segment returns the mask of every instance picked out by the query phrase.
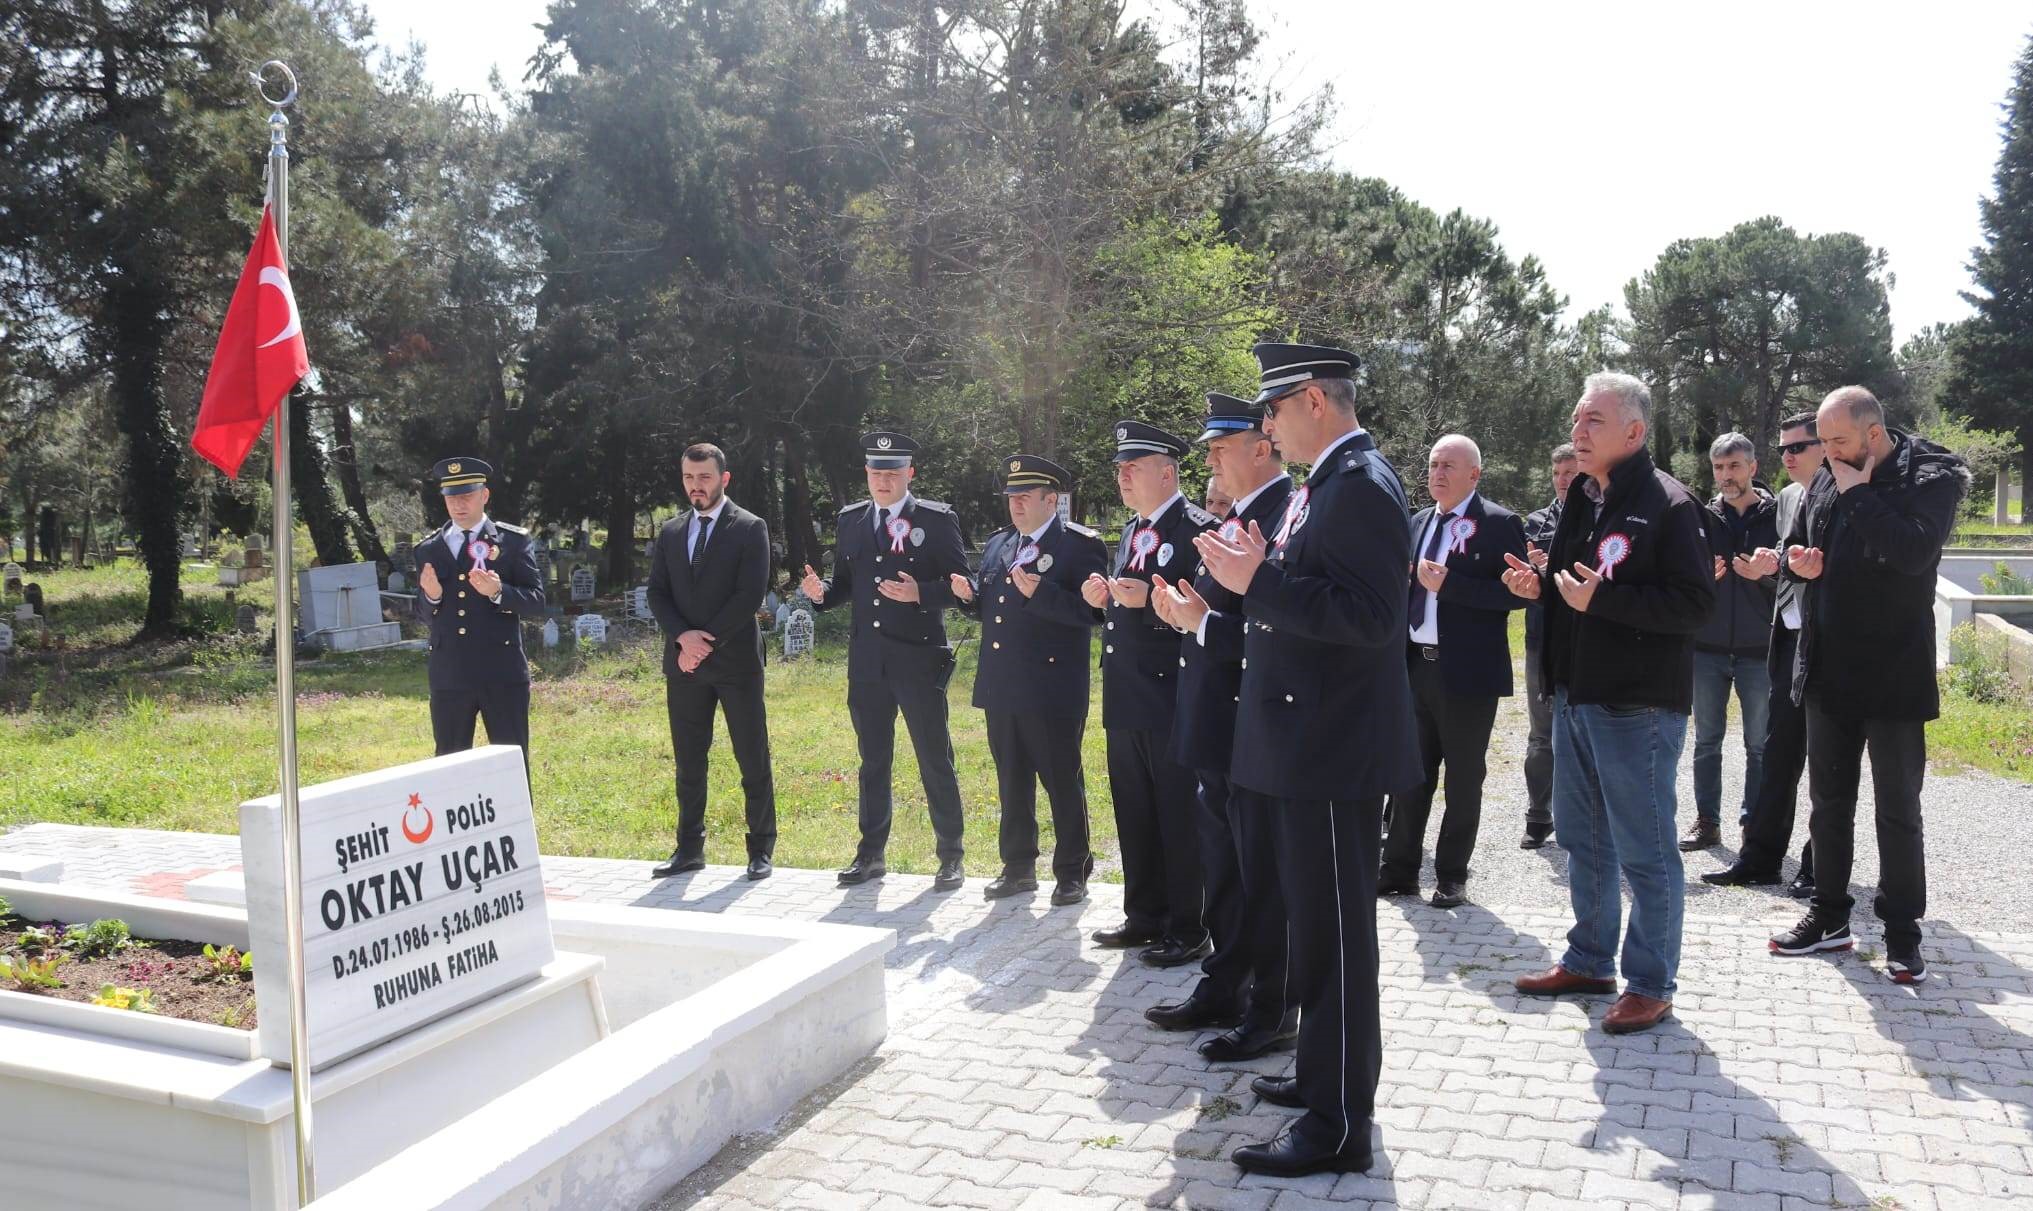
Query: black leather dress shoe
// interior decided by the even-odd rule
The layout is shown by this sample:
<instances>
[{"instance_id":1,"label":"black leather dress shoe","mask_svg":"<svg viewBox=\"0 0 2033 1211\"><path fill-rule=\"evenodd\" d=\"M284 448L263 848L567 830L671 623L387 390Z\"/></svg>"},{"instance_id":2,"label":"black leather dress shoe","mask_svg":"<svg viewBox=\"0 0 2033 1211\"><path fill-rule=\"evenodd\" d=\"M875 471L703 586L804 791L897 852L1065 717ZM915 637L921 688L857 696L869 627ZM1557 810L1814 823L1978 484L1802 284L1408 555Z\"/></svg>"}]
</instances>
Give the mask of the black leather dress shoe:
<instances>
[{"instance_id":1,"label":"black leather dress shoe","mask_svg":"<svg viewBox=\"0 0 2033 1211\"><path fill-rule=\"evenodd\" d=\"M1050 898L1050 903L1055 906L1065 906L1083 903L1087 898L1087 884L1080 880L1061 880L1055 886Z\"/></svg>"},{"instance_id":2,"label":"black leather dress shoe","mask_svg":"<svg viewBox=\"0 0 2033 1211\"><path fill-rule=\"evenodd\" d=\"M1142 962L1152 967L1167 968L1181 966L1200 960L1212 953L1211 938L1204 937L1197 942L1190 944L1171 939L1166 939L1142 951L1139 956Z\"/></svg>"},{"instance_id":3,"label":"black leather dress shoe","mask_svg":"<svg viewBox=\"0 0 2033 1211\"><path fill-rule=\"evenodd\" d=\"M1528 827L1519 844L1520 849L1533 850L1543 848L1549 840L1550 832L1540 832Z\"/></svg>"},{"instance_id":4,"label":"black leather dress shoe","mask_svg":"<svg viewBox=\"0 0 2033 1211\"><path fill-rule=\"evenodd\" d=\"M984 888L984 898L991 901L1036 891L1038 884L1034 871L1014 871L1006 869Z\"/></svg>"},{"instance_id":5,"label":"black leather dress shoe","mask_svg":"<svg viewBox=\"0 0 2033 1211\"><path fill-rule=\"evenodd\" d=\"M1402 896L1418 896L1420 889L1416 882L1393 881L1380 880L1377 886L1377 894L1379 898Z\"/></svg>"},{"instance_id":6,"label":"black leather dress shoe","mask_svg":"<svg viewBox=\"0 0 2033 1211\"><path fill-rule=\"evenodd\" d=\"M751 858L747 866L746 877L748 881L757 881L768 878L773 872L773 862L770 856L758 856Z\"/></svg>"},{"instance_id":7,"label":"black leather dress shoe","mask_svg":"<svg viewBox=\"0 0 2033 1211\"><path fill-rule=\"evenodd\" d=\"M1281 1077L1259 1076L1252 1080L1250 1088L1261 1100L1274 1105L1296 1109L1305 1108L1298 1092L1296 1077Z\"/></svg>"},{"instance_id":8,"label":"black leather dress shoe","mask_svg":"<svg viewBox=\"0 0 2033 1211\"><path fill-rule=\"evenodd\" d=\"M1161 933L1156 929L1132 925L1127 922L1118 928L1097 930L1090 935L1093 942L1098 946L1115 949L1155 944L1161 941Z\"/></svg>"},{"instance_id":9,"label":"black leather dress shoe","mask_svg":"<svg viewBox=\"0 0 2033 1211\"><path fill-rule=\"evenodd\" d=\"M1434 907L1445 908L1461 907L1466 901L1465 884L1460 882L1441 881L1437 885L1430 902Z\"/></svg>"},{"instance_id":10,"label":"black leather dress shoe","mask_svg":"<svg viewBox=\"0 0 2033 1211\"><path fill-rule=\"evenodd\" d=\"M681 851L675 851L669 859L652 869L652 879L663 879L679 874L702 870L706 864L702 854L687 854Z\"/></svg>"},{"instance_id":11,"label":"black leather dress shoe","mask_svg":"<svg viewBox=\"0 0 2033 1211\"><path fill-rule=\"evenodd\" d=\"M1288 1047L1297 1039L1297 1028L1295 1022L1288 1026L1273 1027L1241 1025L1202 1041L1197 1048L1198 1053L1209 1062L1225 1063L1246 1061Z\"/></svg>"},{"instance_id":12,"label":"black leather dress shoe","mask_svg":"<svg viewBox=\"0 0 2033 1211\"><path fill-rule=\"evenodd\" d=\"M1787 884L1787 895L1797 900L1811 900L1815 894L1816 888L1814 879L1810 876L1797 875Z\"/></svg>"},{"instance_id":13,"label":"black leather dress shoe","mask_svg":"<svg viewBox=\"0 0 2033 1211\"><path fill-rule=\"evenodd\" d=\"M1232 1154L1232 1161L1245 1171L1269 1175L1294 1177L1325 1172L1340 1173L1365 1172L1373 1165L1374 1159L1368 1143L1368 1132L1365 1124L1359 1143L1351 1142L1346 1150L1337 1152L1298 1140L1290 1130L1268 1143L1242 1146Z\"/></svg>"},{"instance_id":14,"label":"black leather dress shoe","mask_svg":"<svg viewBox=\"0 0 2033 1211\"><path fill-rule=\"evenodd\" d=\"M882 859L866 860L858 857L848 866L837 873L838 886L854 886L883 878L886 874L886 865Z\"/></svg>"},{"instance_id":15,"label":"black leather dress shoe","mask_svg":"<svg viewBox=\"0 0 2033 1211\"><path fill-rule=\"evenodd\" d=\"M1780 880L1778 872L1765 872L1753 870L1737 864L1722 870L1704 873L1700 876L1703 882L1719 886L1757 886L1777 884Z\"/></svg>"},{"instance_id":16,"label":"black leather dress shoe","mask_svg":"<svg viewBox=\"0 0 2033 1211\"><path fill-rule=\"evenodd\" d=\"M955 858L941 861L933 886L935 891L943 892L958 889L964 882L965 878L961 859Z\"/></svg>"},{"instance_id":17,"label":"black leather dress shoe","mask_svg":"<svg viewBox=\"0 0 2033 1211\"><path fill-rule=\"evenodd\" d=\"M1183 1001L1161 1004L1147 1008L1144 1013L1145 1018L1163 1030L1182 1031L1208 1029L1223 1029L1239 1023L1243 1015L1239 1007L1220 1004L1211 998L1190 996Z\"/></svg>"}]
</instances>

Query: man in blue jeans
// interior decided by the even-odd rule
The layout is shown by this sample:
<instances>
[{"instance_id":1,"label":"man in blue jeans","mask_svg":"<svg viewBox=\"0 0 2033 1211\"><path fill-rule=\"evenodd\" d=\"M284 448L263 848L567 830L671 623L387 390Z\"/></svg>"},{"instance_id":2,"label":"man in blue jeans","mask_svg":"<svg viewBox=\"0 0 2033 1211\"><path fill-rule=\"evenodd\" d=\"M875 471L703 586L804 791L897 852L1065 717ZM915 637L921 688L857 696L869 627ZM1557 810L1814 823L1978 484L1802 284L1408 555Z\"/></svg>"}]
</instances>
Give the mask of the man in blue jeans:
<instances>
[{"instance_id":1,"label":"man in blue jeans","mask_svg":"<svg viewBox=\"0 0 2033 1211\"><path fill-rule=\"evenodd\" d=\"M1746 763L1739 824L1747 819L1758 792L1768 728L1770 676L1766 667L1777 578L1765 572L1757 552L1773 548L1777 541L1777 500L1756 481L1757 463L1754 443L1742 433L1731 432L1714 439L1710 455L1717 491L1709 506L1709 531L1717 593L1716 607L1695 640L1694 669L1695 745L1693 775L1697 819L1678 844L1684 852L1720 845L1723 745L1727 730L1727 708L1732 685L1739 701Z\"/></svg>"},{"instance_id":2,"label":"man in blue jeans","mask_svg":"<svg viewBox=\"0 0 2033 1211\"><path fill-rule=\"evenodd\" d=\"M1571 485L1544 572L1513 556L1503 580L1520 598L1545 602L1543 669L1554 696L1554 835L1569 857L1569 888L1575 919L1564 955L1549 971L1517 980L1519 992L1541 996L1616 992L1619 934L1625 991L1602 1020L1610 1034L1647 1030L1670 1015L1681 945L1685 872L1675 842L1675 775L1692 699L1693 637L1712 612L1716 590L1706 532L1708 514L1684 486L1656 467L1645 448L1652 398L1643 383L1628 375L1601 372L1587 378L1571 431L1581 476ZM1622 930L1619 875L1632 886L1633 905L1629 931Z\"/></svg>"}]
</instances>

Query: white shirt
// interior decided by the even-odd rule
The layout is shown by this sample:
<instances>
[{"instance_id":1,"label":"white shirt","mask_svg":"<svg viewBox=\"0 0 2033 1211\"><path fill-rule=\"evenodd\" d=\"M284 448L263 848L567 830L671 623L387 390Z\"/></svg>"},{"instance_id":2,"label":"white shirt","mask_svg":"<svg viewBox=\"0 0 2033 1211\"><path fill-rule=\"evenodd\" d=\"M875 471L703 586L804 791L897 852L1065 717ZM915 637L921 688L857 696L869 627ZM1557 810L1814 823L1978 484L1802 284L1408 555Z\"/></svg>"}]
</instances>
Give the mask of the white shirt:
<instances>
[{"instance_id":1,"label":"white shirt","mask_svg":"<svg viewBox=\"0 0 2033 1211\"><path fill-rule=\"evenodd\" d=\"M1440 641L1437 619L1437 592L1427 591L1423 616L1413 622L1409 629L1410 642L1423 645L1438 645ZM1433 540L1434 529L1446 525L1454 518L1463 516L1476 495L1473 491L1452 510L1446 513L1436 512L1426 529L1422 531L1414 551L1416 578L1416 561L1425 558L1428 546ZM1447 539L1443 536L1437 562L1445 563L1447 554Z\"/></svg>"},{"instance_id":2,"label":"white shirt","mask_svg":"<svg viewBox=\"0 0 2033 1211\"><path fill-rule=\"evenodd\" d=\"M728 503L728 499L723 495L719 503L711 510L703 514L696 513L687 530L685 552L688 560L696 548L702 517L717 525Z\"/></svg>"},{"instance_id":3,"label":"white shirt","mask_svg":"<svg viewBox=\"0 0 2033 1211\"><path fill-rule=\"evenodd\" d=\"M1027 541L1033 544L1039 543L1043 535L1058 518L1054 517L1042 525L1036 530L1024 536ZM1022 543L1018 545L1020 551Z\"/></svg>"},{"instance_id":4,"label":"white shirt","mask_svg":"<svg viewBox=\"0 0 2033 1211\"><path fill-rule=\"evenodd\" d=\"M1177 490L1160 506L1149 515L1137 514L1140 521L1153 523L1169 509L1175 501L1183 500L1183 492Z\"/></svg>"},{"instance_id":5,"label":"white shirt","mask_svg":"<svg viewBox=\"0 0 2033 1211\"><path fill-rule=\"evenodd\" d=\"M1234 517L1239 519L1250 505L1271 486L1281 481L1289 482L1289 476L1283 474L1271 477L1241 498L1232 503L1231 512ZM1203 615L1194 632L1195 639L1203 648L1205 645L1205 634L1209 619L1220 612L1210 610Z\"/></svg>"},{"instance_id":6,"label":"white shirt","mask_svg":"<svg viewBox=\"0 0 2033 1211\"><path fill-rule=\"evenodd\" d=\"M1331 442L1318 453L1309 469L1309 480L1313 471L1324 465L1336 449L1365 432L1361 427L1357 427Z\"/></svg>"},{"instance_id":7,"label":"white shirt","mask_svg":"<svg viewBox=\"0 0 2033 1211\"><path fill-rule=\"evenodd\" d=\"M460 528L456 522L450 522L446 537L446 542L452 556L455 560L460 558L464 547L466 531ZM474 532L483 529L488 525L488 516L484 512L471 528Z\"/></svg>"},{"instance_id":8,"label":"white shirt","mask_svg":"<svg viewBox=\"0 0 2033 1211\"><path fill-rule=\"evenodd\" d=\"M895 505L885 506L871 499L871 503L874 507L871 514L873 527L878 538L887 540L888 536L883 529L884 522L882 514L886 508L892 520L910 507L913 497L908 490Z\"/></svg>"}]
</instances>

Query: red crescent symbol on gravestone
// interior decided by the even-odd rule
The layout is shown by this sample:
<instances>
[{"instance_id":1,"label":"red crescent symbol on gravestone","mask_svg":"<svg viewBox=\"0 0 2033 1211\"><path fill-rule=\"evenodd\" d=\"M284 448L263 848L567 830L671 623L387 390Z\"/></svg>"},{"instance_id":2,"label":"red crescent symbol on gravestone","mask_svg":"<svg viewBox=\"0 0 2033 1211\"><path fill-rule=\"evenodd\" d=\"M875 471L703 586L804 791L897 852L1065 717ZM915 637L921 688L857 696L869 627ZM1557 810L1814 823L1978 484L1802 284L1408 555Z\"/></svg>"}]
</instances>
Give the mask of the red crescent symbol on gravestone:
<instances>
[{"instance_id":1,"label":"red crescent symbol on gravestone","mask_svg":"<svg viewBox=\"0 0 2033 1211\"><path fill-rule=\"evenodd\" d=\"M434 818L429 809L421 806L418 796L412 795L411 800L412 807L423 812L423 823L420 830L413 829L411 823L411 812L407 808L403 815L401 828L404 838L413 844L423 844L431 835L434 828Z\"/></svg>"}]
</instances>

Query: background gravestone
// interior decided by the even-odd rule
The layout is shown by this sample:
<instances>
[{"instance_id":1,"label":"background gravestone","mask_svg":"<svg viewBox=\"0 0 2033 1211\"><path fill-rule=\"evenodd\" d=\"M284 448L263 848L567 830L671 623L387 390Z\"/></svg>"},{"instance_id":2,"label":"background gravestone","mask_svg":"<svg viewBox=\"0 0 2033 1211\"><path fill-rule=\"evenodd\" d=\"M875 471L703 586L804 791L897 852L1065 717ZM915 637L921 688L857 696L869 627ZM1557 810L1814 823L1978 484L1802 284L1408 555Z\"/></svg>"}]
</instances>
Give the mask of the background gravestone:
<instances>
[{"instance_id":1,"label":"background gravestone","mask_svg":"<svg viewBox=\"0 0 2033 1211\"><path fill-rule=\"evenodd\" d=\"M39 582L28 582L23 589L24 602L20 609L28 612L28 616L46 617L43 590Z\"/></svg>"},{"instance_id":2,"label":"background gravestone","mask_svg":"<svg viewBox=\"0 0 2033 1211\"><path fill-rule=\"evenodd\" d=\"M607 637L607 621L603 616L595 614L584 614L575 618L575 641L584 644L604 645Z\"/></svg>"},{"instance_id":3,"label":"background gravestone","mask_svg":"<svg viewBox=\"0 0 2033 1211\"><path fill-rule=\"evenodd\" d=\"M245 634L254 634L257 630L257 615L254 606L250 604L240 604L235 611L235 628L237 632Z\"/></svg>"},{"instance_id":4,"label":"background gravestone","mask_svg":"<svg viewBox=\"0 0 2033 1211\"><path fill-rule=\"evenodd\" d=\"M23 590L25 571L20 564L9 561L4 566L0 566L0 590L8 594L18 594Z\"/></svg>"},{"instance_id":5,"label":"background gravestone","mask_svg":"<svg viewBox=\"0 0 2033 1211\"><path fill-rule=\"evenodd\" d=\"M570 579L570 595L573 602L589 601L593 599L596 586L594 572L589 568L582 565L573 569Z\"/></svg>"},{"instance_id":6,"label":"background gravestone","mask_svg":"<svg viewBox=\"0 0 2033 1211\"><path fill-rule=\"evenodd\" d=\"M4 654L12 651L14 635L12 627L4 623L0 623L0 654Z\"/></svg>"},{"instance_id":7,"label":"background gravestone","mask_svg":"<svg viewBox=\"0 0 2033 1211\"><path fill-rule=\"evenodd\" d=\"M813 648L815 626L813 614L806 610L800 609L792 612L784 628L784 655L787 660L809 654Z\"/></svg>"}]
</instances>

